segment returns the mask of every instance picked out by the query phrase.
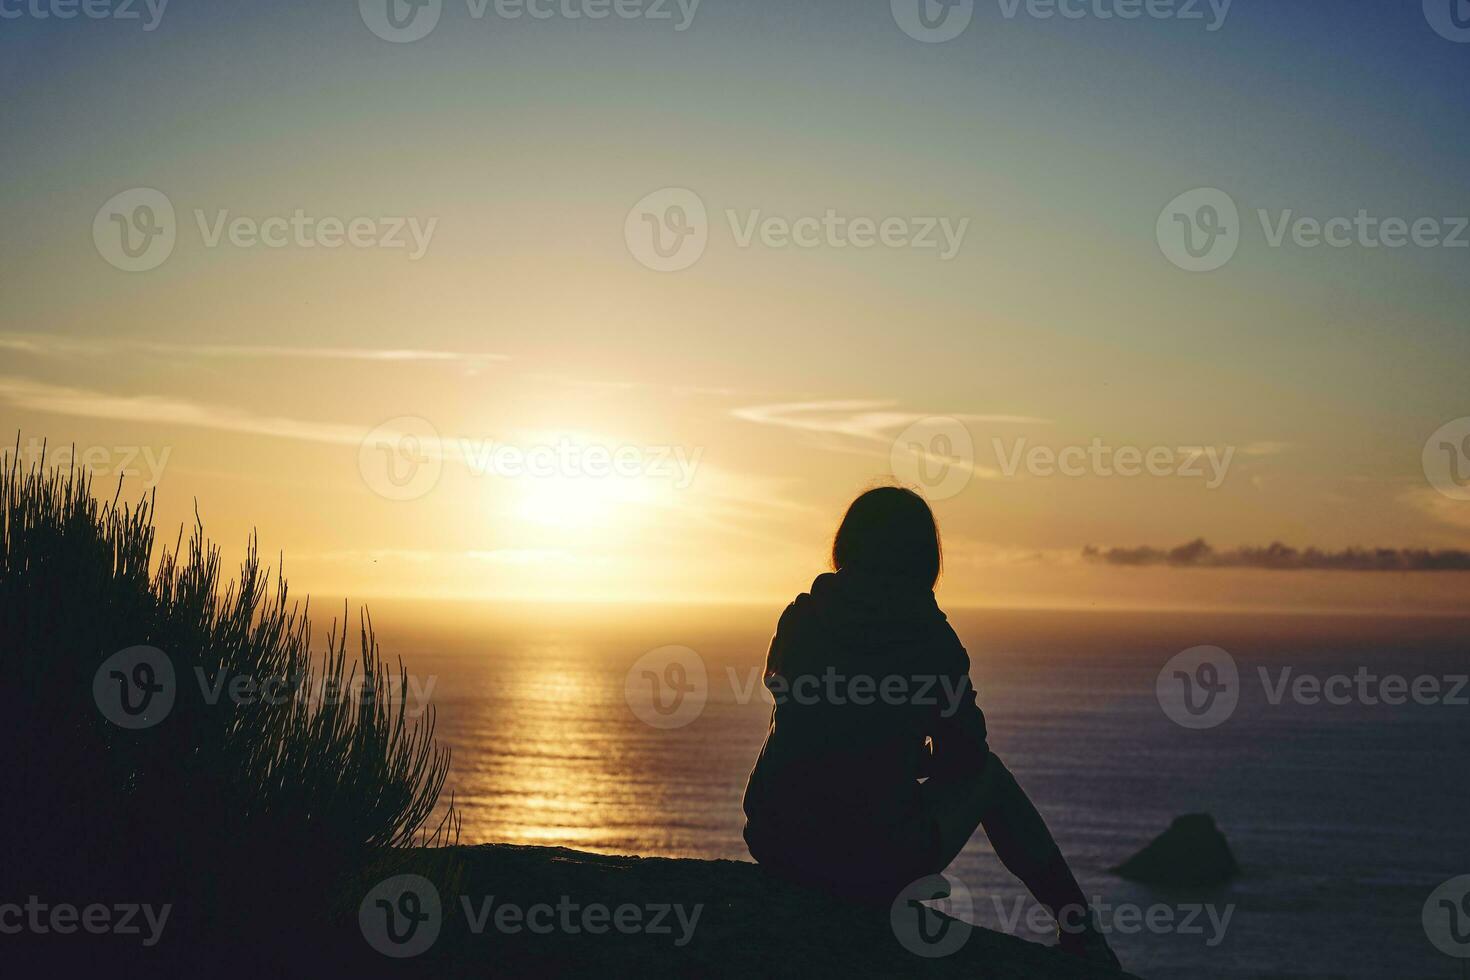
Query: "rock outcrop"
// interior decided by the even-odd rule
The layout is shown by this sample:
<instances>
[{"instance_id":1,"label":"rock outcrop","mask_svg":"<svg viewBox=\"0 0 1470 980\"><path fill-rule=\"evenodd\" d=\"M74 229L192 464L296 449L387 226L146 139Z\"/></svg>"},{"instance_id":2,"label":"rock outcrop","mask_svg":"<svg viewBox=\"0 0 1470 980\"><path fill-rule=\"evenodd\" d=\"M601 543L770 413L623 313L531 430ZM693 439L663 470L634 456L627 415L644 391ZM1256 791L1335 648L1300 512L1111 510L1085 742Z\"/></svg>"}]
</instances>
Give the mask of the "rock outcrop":
<instances>
[{"instance_id":1,"label":"rock outcrop","mask_svg":"<svg viewBox=\"0 0 1470 980\"><path fill-rule=\"evenodd\" d=\"M919 956L898 939L888 908L856 907L772 879L750 862L604 856L562 848L484 845L411 853L406 865L374 871L389 874L419 871L436 882L442 926L432 946L411 961L396 961L409 975L456 976L802 977L958 977L1004 980L1130 976L1091 968L1055 949L944 917L929 921L931 936L946 929L967 933L964 944L946 956ZM594 905L611 910L610 923L599 914L599 932L586 929L583 911ZM613 926L624 906L629 924L639 917L638 930ZM655 909L668 909L655 932L650 926ZM535 931L528 926L539 918L542 926L555 919L557 927ZM561 924L563 906L574 929Z\"/></svg>"},{"instance_id":2,"label":"rock outcrop","mask_svg":"<svg viewBox=\"0 0 1470 980\"><path fill-rule=\"evenodd\" d=\"M1205 886L1223 883L1238 874L1239 867L1224 836L1208 813L1197 813L1178 816L1167 830L1126 861L1110 870L1124 878L1142 883L1165 886Z\"/></svg>"}]
</instances>

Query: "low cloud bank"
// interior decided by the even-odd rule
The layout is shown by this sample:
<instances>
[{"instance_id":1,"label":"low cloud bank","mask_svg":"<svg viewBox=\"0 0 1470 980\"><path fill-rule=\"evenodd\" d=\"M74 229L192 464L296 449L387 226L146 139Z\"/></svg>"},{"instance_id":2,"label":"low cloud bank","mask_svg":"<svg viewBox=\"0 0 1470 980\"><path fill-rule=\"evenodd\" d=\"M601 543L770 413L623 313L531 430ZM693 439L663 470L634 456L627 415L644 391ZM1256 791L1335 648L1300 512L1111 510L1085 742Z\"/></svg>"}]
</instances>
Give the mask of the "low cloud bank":
<instances>
[{"instance_id":1,"label":"low cloud bank","mask_svg":"<svg viewBox=\"0 0 1470 980\"><path fill-rule=\"evenodd\" d=\"M1470 552L1459 550L1438 550L1399 548L1348 548L1339 552L1312 548L1298 549L1276 541L1265 547L1247 547L1218 551L1201 538L1171 549L1147 547L1101 549L1090 545L1082 550L1084 560L1118 566L1164 566L1190 568L1250 568L1278 570L1405 571L1470 571Z\"/></svg>"}]
</instances>

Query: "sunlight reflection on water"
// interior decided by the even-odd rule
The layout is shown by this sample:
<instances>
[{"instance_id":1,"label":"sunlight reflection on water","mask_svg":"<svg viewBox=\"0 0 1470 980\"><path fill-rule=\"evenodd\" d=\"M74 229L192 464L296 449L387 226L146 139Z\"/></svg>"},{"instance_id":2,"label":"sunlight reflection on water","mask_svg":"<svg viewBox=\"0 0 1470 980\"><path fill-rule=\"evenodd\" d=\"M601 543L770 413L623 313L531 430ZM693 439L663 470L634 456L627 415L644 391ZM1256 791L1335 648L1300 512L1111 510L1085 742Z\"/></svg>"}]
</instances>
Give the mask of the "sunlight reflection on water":
<instances>
[{"instance_id":1,"label":"sunlight reflection on water","mask_svg":"<svg viewBox=\"0 0 1470 980\"><path fill-rule=\"evenodd\" d=\"M1023 631L961 629L961 637L988 636L989 644L972 644L973 672L996 748L1037 802L1090 895L1147 905L1188 900L1240 905L1223 945L1206 949L1201 937L1135 935L1114 937L1129 966L1149 976L1251 977L1292 962L1293 976L1438 975L1417 925L1419 894L1458 870L1465 791L1445 777L1469 749L1463 712L1443 706L1392 713L1362 706L1328 710L1272 705L1248 690L1230 722L1207 732L1187 732L1169 722L1154 699L1154 676L1171 654L1205 639L1234 649L1248 677L1253 658L1322 671L1367 663L1386 669L1465 669L1464 653L1440 641L1358 637L1326 642L1283 639L1244 619L1222 629L1183 622L1140 635L1136 621L1095 618L1064 635L1031 622ZM454 752L448 788L463 816L463 843L501 842L568 846L598 852L749 860L740 833L743 786L769 722L769 703L742 695L764 659L765 637L753 629L693 641L709 667L710 701L688 727L662 730L639 721L624 699L625 672L640 655L670 640L667 635L590 637L583 635L507 644L486 655L404 653L411 672L434 676L439 738ZM1105 872L1187 811L1212 811L1248 872L1229 887L1202 896L1166 897ZM997 929L1025 896L978 835L951 868L976 895L976 921ZM1301 950L1312 935L1310 960Z\"/></svg>"}]
</instances>

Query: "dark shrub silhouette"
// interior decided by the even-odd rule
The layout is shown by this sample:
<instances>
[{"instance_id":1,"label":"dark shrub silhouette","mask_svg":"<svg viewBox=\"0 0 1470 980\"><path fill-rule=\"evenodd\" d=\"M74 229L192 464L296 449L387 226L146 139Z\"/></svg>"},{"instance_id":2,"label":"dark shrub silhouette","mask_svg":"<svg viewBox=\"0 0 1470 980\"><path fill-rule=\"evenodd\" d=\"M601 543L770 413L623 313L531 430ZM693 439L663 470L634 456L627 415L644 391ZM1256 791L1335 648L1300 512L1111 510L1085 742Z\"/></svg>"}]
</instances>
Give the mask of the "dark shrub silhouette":
<instances>
[{"instance_id":1,"label":"dark shrub silhouette","mask_svg":"<svg viewBox=\"0 0 1470 980\"><path fill-rule=\"evenodd\" d=\"M154 556L153 500L99 502L82 472L20 468L19 454L6 452L0 459L0 711L0 792L10 844L0 901L35 894L52 903L148 902L174 905L160 955L226 943L261 957L265 944L288 948L294 933L321 941L329 909L341 925L357 913L348 880L385 848L453 841L458 827L452 803L429 825L446 777L449 751L435 745L433 708L412 719L405 671L384 666L365 612L355 655L348 656L346 626L334 624L320 653L313 655L307 610L290 600L284 579L262 569L253 538L236 581L222 581L219 554L197 524L187 544ZM94 695L94 677L113 653L141 645L161 650L173 668L174 704L152 725L132 731L108 720ZM121 938L64 936L67 957L86 949L109 963ZM64 939L52 935L48 952Z\"/></svg>"}]
</instances>

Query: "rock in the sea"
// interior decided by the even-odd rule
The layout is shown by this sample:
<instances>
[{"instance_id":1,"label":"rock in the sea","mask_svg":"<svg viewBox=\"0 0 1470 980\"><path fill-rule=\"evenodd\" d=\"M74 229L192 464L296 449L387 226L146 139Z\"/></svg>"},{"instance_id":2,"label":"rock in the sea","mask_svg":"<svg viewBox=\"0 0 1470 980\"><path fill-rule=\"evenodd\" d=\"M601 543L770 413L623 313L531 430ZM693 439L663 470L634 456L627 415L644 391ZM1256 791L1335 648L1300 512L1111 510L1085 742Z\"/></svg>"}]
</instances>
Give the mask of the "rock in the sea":
<instances>
[{"instance_id":1,"label":"rock in the sea","mask_svg":"<svg viewBox=\"0 0 1470 980\"><path fill-rule=\"evenodd\" d=\"M1198 886L1219 884L1239 873L1239 868L1224 836L1208 813L1184 814L1175 819L1169 828L1132 857L1111 870L1124 878L1143 883L1170 886Z\"/></svg>"}]
</instances>

